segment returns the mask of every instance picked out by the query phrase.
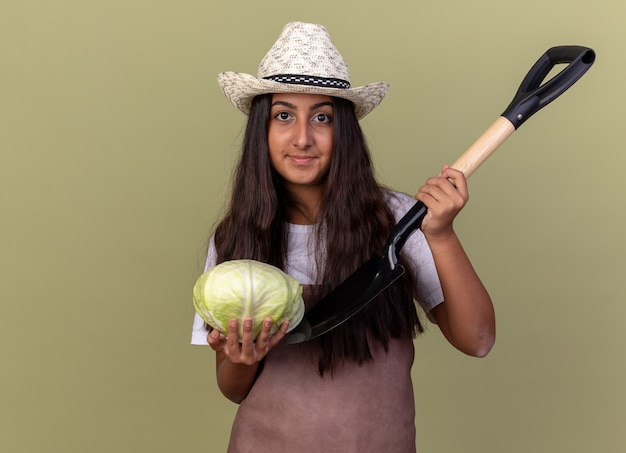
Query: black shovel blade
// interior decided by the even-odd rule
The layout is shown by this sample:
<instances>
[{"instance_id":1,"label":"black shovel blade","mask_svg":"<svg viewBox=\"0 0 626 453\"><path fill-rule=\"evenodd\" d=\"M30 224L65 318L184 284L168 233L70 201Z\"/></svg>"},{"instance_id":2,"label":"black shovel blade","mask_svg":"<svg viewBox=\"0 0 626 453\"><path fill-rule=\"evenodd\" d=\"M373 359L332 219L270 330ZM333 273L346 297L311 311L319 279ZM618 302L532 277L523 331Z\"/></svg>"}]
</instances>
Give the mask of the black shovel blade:
<instances>
[{"instance_id":1,"label":"black shovel blade","mask_svg":"<svg viewBox=\"0 0 626 453\"><path fill-rule=\"evenodd\" d=\"M421 202L416 202L400 220L391 233L385 245L381 256L372 258L359 267L356 271L307 312L297 327L288 334L287 343L294 344L313 339L322 335L340 325L352 317L404 274L405 270L399 263L399 253L408 237L420 226L428 208Z\"/></svg>"},{"instance_id":2,"label":"black shovel blade","mask_svg":"<svg viewBox=\"0 0 626 453\"><path fill-rule=\"evenodd\" d=\"M372 258L362 265L350 276L306 313L302 321L287 335L286 342L290 345L310 340L318 337L335 328L349 319L362 309L378 295L404 274L404 269L400 264L391 269L388 262L385 258Z\"/></svg>"}]
</instances>

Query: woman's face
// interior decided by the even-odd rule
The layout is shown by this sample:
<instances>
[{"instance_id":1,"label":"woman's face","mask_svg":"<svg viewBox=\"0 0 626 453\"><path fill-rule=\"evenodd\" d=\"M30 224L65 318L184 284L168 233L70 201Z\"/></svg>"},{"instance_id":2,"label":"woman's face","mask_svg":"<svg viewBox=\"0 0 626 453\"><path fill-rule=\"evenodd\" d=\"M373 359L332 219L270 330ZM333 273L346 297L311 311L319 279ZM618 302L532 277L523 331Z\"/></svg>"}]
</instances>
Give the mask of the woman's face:
<instances>
[{"instance_id":1,"label":"woman's face","mask_svg":"<svg viewBox=\"0 0 626 453\"><path fill-rule=\"evenodd\" d=\"M270 120L268 131L268 137L270 160L273 167L284 179L288 190L295 190L306 187L321 187L330 168L333 146L333 107L332 100L329 96L309 94L289 94L273 94L271 105Z\"/></svg>"}]
</instances>

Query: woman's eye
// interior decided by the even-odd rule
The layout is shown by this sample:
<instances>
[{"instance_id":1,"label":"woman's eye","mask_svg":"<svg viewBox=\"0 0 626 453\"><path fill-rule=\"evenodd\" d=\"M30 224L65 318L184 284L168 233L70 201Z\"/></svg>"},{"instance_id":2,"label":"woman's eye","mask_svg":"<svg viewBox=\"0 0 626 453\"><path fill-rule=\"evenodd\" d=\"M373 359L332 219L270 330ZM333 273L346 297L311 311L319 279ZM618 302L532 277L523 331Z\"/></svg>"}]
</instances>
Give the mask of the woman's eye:
<instances>
[{"instance_id":1,"label":"woman's eye","mask_svg":"<svg viewBox=\"0 0 626 453\"><path fill-rule=\"evenodd\" d=\"M314 119L316 122L327 123L331 122L331 118L330 115L324 113L320 113L316 115L315 115Z\"/></svg>"},{"instance_id":2,"label":"woman's eye","mask_svg":"<svg viewBox=\"0 0 626 453\"><path fill-rule=\"evenodd\" d=\"M276 116L277 119L283 121L290 119L291 115L287 112L279 112Z\"/></svg>"}]
</instances>

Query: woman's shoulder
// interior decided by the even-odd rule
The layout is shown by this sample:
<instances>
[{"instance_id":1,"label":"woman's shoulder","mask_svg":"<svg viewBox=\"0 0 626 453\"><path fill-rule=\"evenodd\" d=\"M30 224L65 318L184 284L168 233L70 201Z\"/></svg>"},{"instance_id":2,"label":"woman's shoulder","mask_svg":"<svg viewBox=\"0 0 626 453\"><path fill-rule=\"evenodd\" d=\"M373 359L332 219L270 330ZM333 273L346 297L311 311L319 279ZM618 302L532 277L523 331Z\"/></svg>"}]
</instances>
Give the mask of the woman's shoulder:
<instances>
[{"instance_id":1,"label":"woman's shoulder","mask_svg":"<svg viewBox=\"0 0 626 453\"><path fill-rule=\"evenodd\" d=\"M416 202L415 198L405 193L389 189L384 189L384 198L397 220L403 216Z\"/></svg>"}]
</instances>

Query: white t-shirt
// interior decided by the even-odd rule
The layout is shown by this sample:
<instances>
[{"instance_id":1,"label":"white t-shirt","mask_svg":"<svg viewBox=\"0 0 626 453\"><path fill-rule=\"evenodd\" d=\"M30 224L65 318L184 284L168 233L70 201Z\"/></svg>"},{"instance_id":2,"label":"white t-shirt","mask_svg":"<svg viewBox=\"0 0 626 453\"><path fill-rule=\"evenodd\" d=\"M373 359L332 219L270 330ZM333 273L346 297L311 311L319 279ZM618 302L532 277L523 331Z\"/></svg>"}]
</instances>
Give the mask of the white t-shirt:
<instances>
[{"instance_id":1,"label":"white t-shirt","mask_svg":"<svg viewBox=\"0 0 626 453\"><path fill-rule=\"evenodd\" d=\"M423 234L420 230L416 230L406 242L401 251L402 257L406 260L408 267L406 271L412 273L414 284L414 296L427 314L437 305L443 301L443 295L431 251ZM309 239L315 230L315 225L302 225L288 224L288 249L285 267L285 272L295 278L303 285L316 284L315 254L312 243ZM388 192L388 203L397 221L414 205L415 200L406 194L395 192ZM207 345L207 332L204 321L196 312L194 318L191 344ZM205 271L216 265L216 252L213 238L211 238Z\"/></svg>"}]
</instances>

